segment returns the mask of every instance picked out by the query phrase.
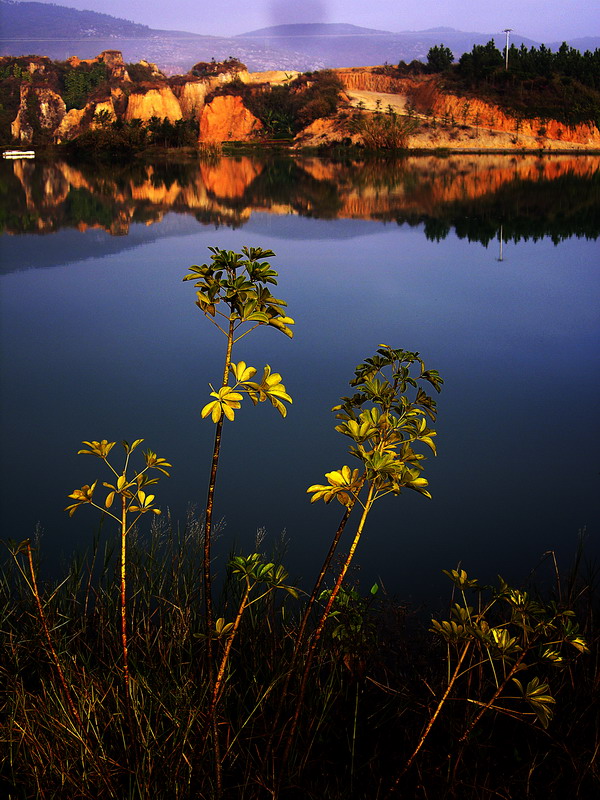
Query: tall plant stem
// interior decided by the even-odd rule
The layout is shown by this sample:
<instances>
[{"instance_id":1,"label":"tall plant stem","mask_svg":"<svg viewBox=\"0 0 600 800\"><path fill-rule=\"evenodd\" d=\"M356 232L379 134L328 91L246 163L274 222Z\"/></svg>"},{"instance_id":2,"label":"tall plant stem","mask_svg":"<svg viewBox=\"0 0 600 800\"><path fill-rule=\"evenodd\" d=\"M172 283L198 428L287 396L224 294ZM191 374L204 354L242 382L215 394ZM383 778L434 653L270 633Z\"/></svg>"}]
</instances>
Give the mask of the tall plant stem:
<instances>
[{"instance_id":1,"label":"tall plant stem","mask_svg":"<svg viewBox=\"0 0 600 800\"><path fill-rule=\"evenodd\" d=\"M123 494L121 497L121 543L120 566L120 607L121 629L121 636L123 660L123 676L126 702L129 708L130 702L130 687L129 676L128 653L127 613L126 602L126 591L127 585L126 562L127 511L127 498Z\"/></svg>"},{"instance_id":2,"label":"tall plant stem","mask_svg":"<svg viewBox=\"0 0 600 800\"><path fill-rule=\"evenodd\" d=\"M217 476L222 436L223 415L216 424L212 461L205 512L203 568L203 584L205 608L206 639L209 688L212 696L215 688L213 650L213 633L214 617L212 599L211 549L214 494ZM216 789L216 795L219 799L222 794L222 777L220 747L217 721L214 702L211 698L209 710L209 720L212 731L215 765ZM234 333L234 320L230 318L228 333L222 385L227 385L228 381Z\"/></svg>"},{"instance_id":3,"label":"tall plant stem","mask_svg":"<svg viewBox=\"0 0 600 800\"><path fill-rule=\"evenodd\" d=\"M213 722L213 735L216 737L215 742L215 772L216 794L217 798L220 798L222 794L222 763L220 742L218 740L219 733L218 728L216 711L219 699L227 665L235 637L238 631L250 592L250 585L247 580L246 586L233 626L227 640L223 654L215 680L211 698L210 711L210 717Z\"/></svg>"},{"instance_id":4,"label":"tall plant stem","mask_svg":"<svg viewBox=\"0 0 600 800\"><path fill-rule=\"evenodd\" d=\"M272 752L274 740L283 709L283 705L287 696L290 684L304 639L305 631L313 608L326 575L348 520L357 499L353 498L353 502L346 509L322 566L320 573L314 585L299 626L291 661L287 670L286 676L273 722L263 761L263 766L267 763Z\"/></svg>"},{"instance_id":5,"label":"tall plant stem","mask_svg":"<svg viewBox=\"0 0 600 800\"><path fill-rule=\"evenodd\" d=\"M296 706L289 733L287 737L286 745L282 760L281 769L282 773L286 765L295 737L301 709L303 704L312 663L322 634L326 623L343 583L345 577L352 561L363 531L366 520L374 501L375 491L374 482L370 482L369 492L363 507L363 512L355 535L349 551L333 588L327 604L311 640L305 664Z\"/></svg>"},{"instance_id":6,"label":"tall plant stem","mask_svg":"<svg viewBox=\"0 0 600 800\"><path fill-rule=\"evenodd\" d=\"M299 628L294 653L294 657L296 657L300 649L311 612L329 568L346 525L356 502L356 497L352 497L352 504L347 507L331 544L330 548L324 561L319 575L315 583L302 618Z\"/></svg>"},{"instance_id":7,"label":"tall plant stem","mask_svg":"<svg viewBox=\"0 0 600 800\"><path fill-rule=\"evenodd\" d=\"M70 712L79 729L82 743L88 753L94 758L94 754L89 739L89 735L83 723L75 703L58 655L54 646L41 599L33 562L31 543L27 539L26 544L27 561L31 580L31 590L35 599L39 617L54 666ZM100 761L99 768L101 778L110 795L114 792L105 765Z\"/></svg>"},{"instance_id":8,"label":"tall plant stem","mask_svg":"<svg viewBox=\"0 0 600 800\"><path fill-rule=\"evenodd\" d=\"M134 721L131 701L128 650L127 607L126 601L127 581L127 554L126 543L128 530L127 525L127 497L122 493L121 498L121 543L120 566L120 602L121 636L123 663L123 676L126 711L131 735L133 739L133 750L137 755L137 738L134 733Z\"/></svg>"},{"instance_id":9,"label":"tall plant stem","mask_svg":"<svg viewBox=\"0 0 600 800\"><path fill-rule=\"evenodd\" d=\"M212 460L205 512L203 570L203 582L207 636L209 669L211 688L213 683L212 635L213 621L211 559L212 522L213 516L214 498L221 444L223 421L225 417L221 416L216 425ZM234 320L230 319L228 333L222 385L226 387L228 383L234 332Z\"/></svg>"},{"instance_id":10,"label":"tall plant stem","mask_svg":"<svg viewBox=\"0 0 600 800\"><path fill-rule=\"evenodd\" d=\"M525 647L522 652L513 665L511 669L487 703L486 703L481 707L479 712L471 722L461 737L459 741L464 743L475 726L479 721L483 715L493 704L503 691L514 674L518 671L523 660L528 651Z\"/></svg>"},{"instance_id":11,"label":"tall plant stem","mask_svg":"<svg viewBox=\"0 0 600 800\"><path fill-rule=\"evenodd\" d=\"M410 768L428 736L445 703L449 696L461 672L462 665L470 649L471 642L467 642L460 655L454 671L449 681L446 689L419 740L418 744L393 784L388 791L386 797L395 792L402 778Z\"/></svg>"},{"instance_id":12,"label":"tall plant stem","mask_svg":"<svg viewBox=\"0 0 600 800\"><path fill-rule=\"evenodd\" d=\"M233 627L230 632L227 640L215 681L212 696L212 706L213 712L217 705L220 692L233 643L239 628L248 599L250 592L250 585L248 581L234 621Z\"/></svg>"},{"instance_id":13,"label":"tall plant stem","mask_svg":"<svg viewBox=\"0 0 600 800\"><path fill-rule=\"evenodd\" d=\"M341 588L346 575L352 561L363 531L366 520L374 502L375 490L374 482L370 482L368 494L363 508L363 512L353 541L345 561L335 583L320 621L314 634L311 643L311 652L314 652L322 634L325 625Z\"/></svg>"},{"instance_id":14,"label":"tall plant stem","mask_svg":"<svg viewBox=\"0 0 600 800\"><path fill-rule=\"evenodd\" d=\"M71 714L78 726L82 734L86 736L84 727L80 716L73 699L72 694L57 653L54 647L50 631L42 604L33 562L31 543L28 539L26 542L26 550L28 565L31 581L31 589L35 599L39 617L44 633L49 651Z\"/></svg>"}]
</instances>

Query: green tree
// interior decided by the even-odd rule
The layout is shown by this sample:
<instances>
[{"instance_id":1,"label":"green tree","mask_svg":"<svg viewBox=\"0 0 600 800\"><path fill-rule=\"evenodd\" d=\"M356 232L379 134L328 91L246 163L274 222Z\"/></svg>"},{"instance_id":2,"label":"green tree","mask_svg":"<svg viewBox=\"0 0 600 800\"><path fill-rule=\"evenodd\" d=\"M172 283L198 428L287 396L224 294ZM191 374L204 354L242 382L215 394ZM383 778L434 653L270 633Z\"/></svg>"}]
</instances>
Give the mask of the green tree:
<instances>
[{"instance_id":1,"label":"green tree","mask_svg":"<svg viewBox=\"0 0 600 800\"><path fill-rule=\"evenodd\" d=\"M442 44L430 47L427 56L427 62L430 72L442 72L448 69L454 61L454 55L450 49Z\"/></svg>"},{"instance_id":2,"label":"green tree","mask_svg":"<svg viewBox=\"0 0 600 800\"><path fill-rule=\"evenodd\" d=\"M501 68L504 64L504 59L502 54L496 47L494 39L492 39L484 45L474 45L470 53L464 53L459 60L459 74L464 77L471 80L479 80L488 78L496 69Z\"/></svg>"}]
</instances>

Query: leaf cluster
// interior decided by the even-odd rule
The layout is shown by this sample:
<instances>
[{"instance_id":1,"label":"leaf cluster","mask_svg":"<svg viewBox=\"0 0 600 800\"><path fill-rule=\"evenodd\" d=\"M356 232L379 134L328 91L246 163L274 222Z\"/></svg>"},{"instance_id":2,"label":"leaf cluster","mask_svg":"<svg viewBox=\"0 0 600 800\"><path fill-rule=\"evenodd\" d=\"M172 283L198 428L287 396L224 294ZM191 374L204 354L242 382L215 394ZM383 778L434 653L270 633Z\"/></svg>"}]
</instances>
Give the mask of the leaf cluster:
<instances>
[{"instance_id":1,"label":"leaf cluster","mask_svg":"<svg viewBox=\"0 0 600 800\"><path fill-rule=\"evenodd\" d=\"M362 471L346 467L326 474L328 485L316 484L308 488L308 492L313 494L311 502L321 499L328 503L334 498L349 508L357 498L366 480L375 488L375 499L389 493L400 494L403 488L409 488L427 497L431 497L426 488L429 482L421 476L424 455L413 448L416 443L424 444L436 455L434 439L436 431L428 426L427 417L434 422L436 415L436 402L423 389L419 382L428 383L439 393L443 381L436 370L427 370L419 354L382 345L374 356L356 367L354 379L349 384L358 390L351 396L341 398L342 402L333 409L339 422L335 430L351 439L354 443L348 451L362 463Z\"/></svg>"},{"instance_id":2,"label":"leaf cluster","mask_svg":"<svg viewBox=\"0 0 600 800\"><path fill-rule=\"evenodd\" d=\"M294 321L286 312L287 303L272 294L268 285L275 285L278 274L265 259L275 256L271 250L244 247L241 253L211 247L211 261L202 265L193 265L183 281L195 280L196 304L206 317L228 338L229 354L233 345L257 327L265 325L273 327L292 339ZM201 412L202 419L210 415L216 424L224 417L233 422L236 409L240 408L245 392L255 405L268 399L284 418L288 411L282 401L292 402L279 373L272 372L270 365L265 365L260 382L251 380L258 371L244 362L232 363L227 359L225 379L220 389L212 388L210 396L216 398L204 406ZM233 375L234 384L228 385L229 372Z\"/></svg>"},{"instance_id":3,"label":"leaf cluster","mask_svg":"<svg viewBox=\"0 0 600 800\"><path fill-rule=\"evenodd\" d=\"M126 527L126 531L130 530L141 515L151 511L158 516L162 512L154 505L155 495L146 493L146 488L157 483L160 478L149 475L149 470L155 470L168 477L171 464L149 449L143 454L145 465L140 471L134 471L132 475L128 475L130 457L133 452L144 440L139 438L130 444L126 441L121 442L126 456L121 471L117 471L109 461L108 456L116 443L105 439L100 441L84 441L85 449L78 450L78 454L89 454L102 460L114 475L114 483L103 482L103 486L108 490L102 506L93 499L98 481L75 490L68 496L75 502L65 508L71 517L81 505L88 504L106 513L122 526L130 512L136 515L134 521ZM122 499L122 515L121 519L110 510L117 495Z\"/></svg>"},{"instance_id":4,"label":"leaf cluster","mask_svg":"<svg viewBox=\"0 0 600 800\"><path fill-rule=\"evenodd\" d=\"M247 393L254 405L269 400L273 406L284 418L287 414L287 409L282 400L292 403L292 398L287 392L279 373L272 373L270 365L265 365L260 383L249 380L256 372L255 367L249 367L242 361L236 364L230 364L230 370L236 379L233 386L226 385L217 391L213 389L211 396L217 398L205 405L201 412L201 417L205 418L210 414L213 422L217 423L223 415L230 421L234 420L235 410L240 409L243 396L240 392Z\"/></svg>"},{"instance_id":5,"label":"leaf cluster","mask_svg":"<svg viewBox=\"0 0 600 800\"><path fill-rule=\"evenodd\" d=\"M588 652L588 646L578 627L572 610L560 606L554 601L544 602L534 598L528 592L509 586L501 577L497 588L483 586L475 579L469 579L464 569L443 570L459 591L463 602L457 602L451 607L449 619L439 621L433 618L431 630L447 644L450 661L452 649L459 655L471 651L471 660L462 664L461 678L468 676L467 699L479 707L479 714L489 709L514 717L534 715L545 729L552 719L555 700L550 689L550 673L552 669L568 666L572 654ZM524 684L515 675L534 669L539 672ZM467 602L465 591L477 593L477 609ZM523 700L529 706L528 712L520 710ZM516 696L509 692L516 687L518 691Z\"/></svg>"},{"instance_id":6,"label":"leaf cluster","mask_svg":"<svg viewBox=\"0 0 600 800\"><path fill-rule=\"evenodd\" d=\"M247 556L234 556L228 564L232 575L236 576L239 581L244 581L254 585L260 583L264 584L268 590L283 589L296 599L300 596L297 589L287 584L288 573L282 565L269 561L265 561L262 555L258 553L254 553Z\"/></svg>"},{"instance_id":7,"label":"leaf cluster","mask_svg":"<svg viewBox=\"0 0 600 800\"><path fill-rule=\"evenodd\" d=\"M286 302L273 296L266 284L277 284L277 272L273 270L268 262L260 260L276 255L269 249L243 247L241 253L210 247L212 262L201 265L191 265L189 274L184 277L184 281L195 280L194 286L198 289L196 304L213 322L217 315L234 323L234 330L244 323L268 324L280 330L291 338L293 334L289 326L295 322L285 314ZM221 303L229 308L226 314L216 307Z\"/></svg>"}]
</instances>

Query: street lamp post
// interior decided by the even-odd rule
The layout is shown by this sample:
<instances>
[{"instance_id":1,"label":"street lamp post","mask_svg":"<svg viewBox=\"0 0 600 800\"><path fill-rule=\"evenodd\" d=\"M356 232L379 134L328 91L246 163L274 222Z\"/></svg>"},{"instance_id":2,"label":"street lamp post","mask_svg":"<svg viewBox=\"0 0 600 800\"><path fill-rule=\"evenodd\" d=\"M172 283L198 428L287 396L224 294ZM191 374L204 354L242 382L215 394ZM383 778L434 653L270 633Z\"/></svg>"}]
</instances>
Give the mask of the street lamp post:
<instances>
[{"instance_id":1,"label":"street lamp post","mask_svg":"<svg viewBox=\"0 0 600 800\"><path fill-rule=\"evenodd\" d=\"M505 54L505 69L508 70L509 39L509 35L510 33L513 29L508 28L503 30L506 35Z\"/></svg>"}]
</instances>

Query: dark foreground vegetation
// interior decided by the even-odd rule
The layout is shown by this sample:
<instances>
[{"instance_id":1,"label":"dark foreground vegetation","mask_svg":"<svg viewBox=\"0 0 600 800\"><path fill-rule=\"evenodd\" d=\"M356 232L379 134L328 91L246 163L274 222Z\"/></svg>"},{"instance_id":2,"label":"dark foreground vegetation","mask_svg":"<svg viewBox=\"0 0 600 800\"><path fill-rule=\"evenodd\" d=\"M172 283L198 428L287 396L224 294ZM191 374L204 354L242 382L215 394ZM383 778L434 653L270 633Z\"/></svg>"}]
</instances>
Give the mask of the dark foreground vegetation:
<instances>
[{"instance_id":1,"label":"dark foreground vegetation","mask_svg":"<svg viewBox=\"0 0 600 800\"><path fill-rule=\"evenodd\" d=\"M542 595L535 587L482 586L461 568L447 571L452 593L448 610L423 626L403 603L382 595L376 585L366 591L352 581L352 562L374 504L410 490L429 498L422 451L435 452L436 403L428 390L439 392L444 381L415 353L383 346L356 368L349 394L334 409L337 431L349 439L354 467L341 466L307 489L313 502L339 502L340 522L311 591L306 594L290 583L281 552L264 553L258 536L253 554L232 553L225 576L213 575L213 500L225 432L246 398L254 404L268 401L283 417L291 400L280 375L267 364L261 372L234 357L244 336L265 324L291 338L293 321L284 302L269 292L278 275L266 260L274 253L247 247L240 254L213 248L209 263L192 267L184 279L195 281L197 307L225 338L223 370L200 414L215 430L204 515L191 515L181 529L161 517L153 487L172 469L168 461L135 442L85 441L81 451L93 480L70 493L69 515L98 509L109 534L56 585L39 586L36 549L30 540L8 543L10 561L0 581L2 644L0 668L7 691L2 700L2 794L11 798L338 798L591 798L599 783L598 632L594 624L594 578L578 565L563 577L556 566L554 587Z\"/></svg>"}]
</instances>

